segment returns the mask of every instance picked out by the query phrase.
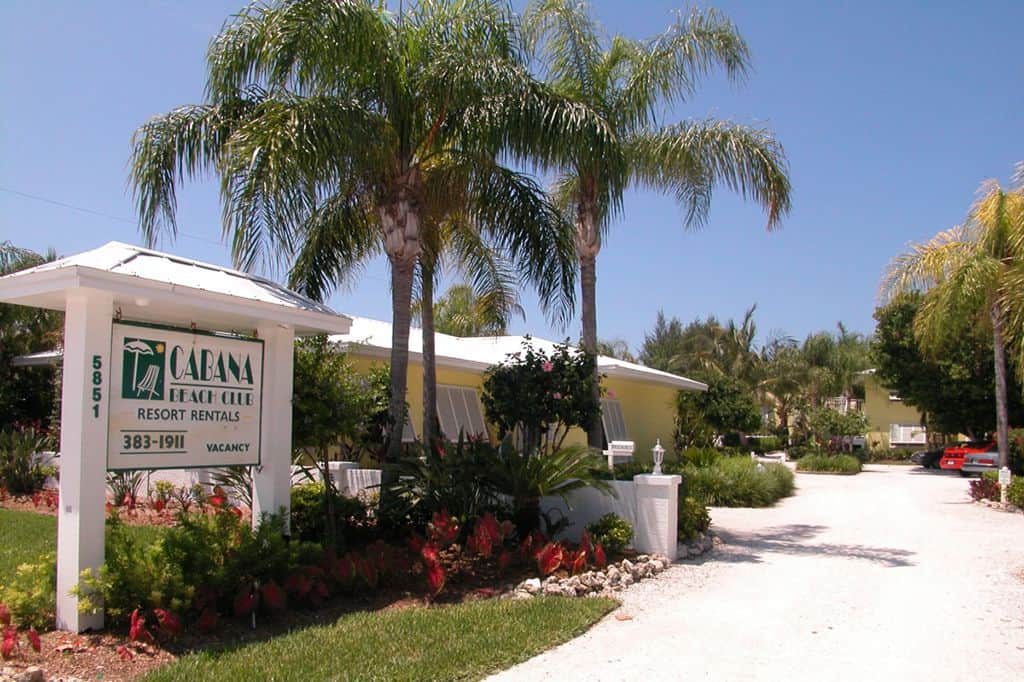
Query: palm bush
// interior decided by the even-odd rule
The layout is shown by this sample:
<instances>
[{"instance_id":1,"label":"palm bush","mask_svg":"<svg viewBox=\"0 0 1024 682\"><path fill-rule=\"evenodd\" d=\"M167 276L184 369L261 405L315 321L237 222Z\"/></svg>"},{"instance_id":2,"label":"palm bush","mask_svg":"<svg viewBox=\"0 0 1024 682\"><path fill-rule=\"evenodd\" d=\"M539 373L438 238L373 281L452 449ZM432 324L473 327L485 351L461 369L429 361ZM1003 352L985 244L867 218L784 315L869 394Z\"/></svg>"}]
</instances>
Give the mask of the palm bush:
<instances>
[{"instance_id":1,"label":"palm bush","mask_svg":"<svg viewBox=\"0 0 1024 682\"><path fill-rule=\"evenodd\" d=\"M783 464L760 465L748 459L738 458L724 458L710 466L704 467L687 466L683 470L685 492L681 490L679 495L687 495L708 506L743 507L766 507L793 493L795 486L793 473Z\"/></svg>"},{"instance_id":2,"label":"palm bush","mask_svg":"<svg viewBox=\"0 0 1024 682\"><path fill-rule=\"evenodd\" d=\"M513 506L513 517L519 532L522 536L539 527L541 516L541 497L556 496L567 502L571 492L590 486L614 496L614 491L606 481L597 478L592 471L593 457L589 449L583 446L575 445L560 449L549 455L532 457L515 450L506 443L499 449L496 466L489 474L497 491L511 498Z\"/></svg>"}]
</instances>

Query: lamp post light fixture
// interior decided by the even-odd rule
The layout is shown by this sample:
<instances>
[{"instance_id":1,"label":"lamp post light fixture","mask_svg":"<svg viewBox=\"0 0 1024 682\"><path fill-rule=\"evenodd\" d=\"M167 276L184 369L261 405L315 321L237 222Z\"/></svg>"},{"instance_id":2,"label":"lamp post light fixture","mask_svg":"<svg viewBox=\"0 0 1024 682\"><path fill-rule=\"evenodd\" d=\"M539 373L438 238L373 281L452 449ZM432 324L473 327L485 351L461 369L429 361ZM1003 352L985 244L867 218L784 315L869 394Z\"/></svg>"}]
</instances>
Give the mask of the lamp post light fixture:
<instances>
[{"instance_id":1,"label":"lamp post light fixture","mask_svg":"<svg viewBox=\"0 0 1024 682\"><path fill-rule=\"evenodd\" d=\"M652 449L652 453L654 465L653 475L662 475L661 465L663 464L665 450L660 443L660 438L658 438L656 444Z\"/></svg>"}]
</instances>

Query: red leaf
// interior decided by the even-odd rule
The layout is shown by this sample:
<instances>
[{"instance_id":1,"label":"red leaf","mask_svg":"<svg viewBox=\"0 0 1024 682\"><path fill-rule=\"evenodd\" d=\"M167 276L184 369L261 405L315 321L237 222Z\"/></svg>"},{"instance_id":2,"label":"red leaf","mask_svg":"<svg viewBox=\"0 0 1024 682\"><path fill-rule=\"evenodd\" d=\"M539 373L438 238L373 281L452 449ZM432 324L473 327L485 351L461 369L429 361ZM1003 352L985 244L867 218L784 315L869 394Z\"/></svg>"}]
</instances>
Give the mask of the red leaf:
<instances>
[{"instance_id":1,"label":"red leaf","mask_svg":"<svg viewBox=\"0 0 1024 682\"><path fill-rule=\"evenodd\" d=\"M237 507L231 507L230 512L234 514L237 518L241 519L243 517L243 513L241 509Z\"/></svg>"},{"instance_id":2,"label":"red leaf","mask_svg":"<svg viewBox=\"0 0 1024 682\"><path fill-rule=\"evenodd\" d=\"M435 596L444 588L446 575L444 570L439 563L428 564L426 574L428 590L431 596Z\"/></svg>"},{"instance_id":3,"label":"red leaf","mask_svg":"<svg viewBox=\"0 0 1024 682\"><path fill-rule=\"evenodd\" d=\"M131 615L130 621L129 638L131 641L146 642L152 642L154 639L152 634L145 626L145 617L140 613L139 609L134 609Z\"/></svg>"},{"instance_id":4,"label":"red leaf","mask_svg":"<svg viewBox=\"0 0 1024 682\"><path fill-rule=\"evenodd\" d=\"M161 629L166 633L172 637L180 634L182 627L180 619L175 613L164 609L156 608L153 612Z\"/></svg>"},{"instance_id":5,"label":"red leaf","mask_svg":"<svg viewBox=\"0 0 1024 682\"><path fill-rule=\"evenodd\" d=\"M198 620L197 624L200 631L206 633L211 631L217 628L219 619L216 611L212 607L207 607L202 612Z\"/></svg>"},{"instance_id":6,"label":"red leaf","mask_svg":"<svg viewBox=\"0 0 1024 682\"><path fill-rule=\"evenodd\" d=\"M593 555L593 542L591 534L588 530L584 530L581 538L580 545L580 549L584 551L589 555Z\"/></svg>"},{"instance_id":7,"label":"red leaf","mask_svg":"<svg viewBox=\"0 0 1024 682\"><path fill-rule=\"evenodd\" d=\"M153 507L156 512L161 513L163 512L166 506L166 502L162 499L158 499L153 503Z\"/></svg>"},{"instance_id":8,"label":"red leaf","mask_svg":"<svg viewBox=\"0 0 1024 682\"><path fill-rule=\"evenodd\" d=\"M597 567L603 569L607 564L607 559L604 551L602 545L599 543L594 546L594 562Z\"/></svg>"},{"instance_id":9,"label":"red leaf","mask_svg":"<svg viewBox=\"0 0 1024 682\"><path fill-rule=\"evenodd\" d=\"M11 616L10 612L8 608L4 603L0 603L0 626L8 627L11 623Z\"/></svg>"},{"instance_id":10,"label":"red leaf","mask_svg":"<svg viewBox=\"0 0 1024 682\"><path fill-rule=\"evenodd\" d=\"M34 627L30 627L27 634L28 639L30 643L32 649L37 653L41 653L41 641L40 637L38 633Z\"/></svg>"},{"instance_id":11,"label":"red leaf","mask_svg":"<svg viewBox=\"0 0 1024 682\"><path fill-rule=\"evenodd\" d=\"M250 615L255 609L258 603L257 595L248 588L243 588L236 596L234 603L234 612L235 616L240 618Z\"/></svg>"},{"instance_id":12,"label":"red leaf","mask_svg":"<svg viewBox=\"0 0 1024 682\"><path fill-rule=\"evenodd\" d=\"M581 573L586 569L586 564L587 552L581 548L576 553L575 557L572 562L571 569L571 573L574 575Z\"/></svg>"},{"instance_id":13,"label":"red leaf","mask_svg":"<svg viewBox=\"0 0 1024 682\"><path fill-rule=\"evenodd\" d=\"M542 575L546 576L558 569L563 559L563 548L558 543L548 543L542 548L537 557L538 569Z\"/></svg>"},{"instance_id":14,"label":"red leaf","mask_svg":"<svg viewBox=\"0 0 1024 682\"><path fill-rule=\"evenodd\" d=\"M284 591L272 580L261 586L260 591L264 605L270 610L276 612L283 611L286 606L286 599Z\"/></svg>"},{"instance_id":15,"label":"red leaf","mask_svg":"<svg viewBox=\"0 0 1024 682\"><path fill-rule=\"evenodd\" d=\"M420 553L425 563L430 564L435 563L439 563L439 551L437 546L432 543L428 543L422 548Z\"/></svg>"},{"instance_id":16,"label":"red leaf","mask_svg":"<svg viewBox=\"0 0 1024 682\"><path fill-rule=\"evenodd\" d=\"M124 645L121 645L117 647L116 651L121 661L131 661L134 657L134 653Z\"/></svg>"},{"instance_id":17,"label":"red leaf","mask_svg":"<svg viewBox=\"0 0 1024 682\"><path fill-rule=\"evenodd\" d=\"M12 657L17 647L16 631L11 627L7 627L4 632L2 645L0 645L0 655L5 660Z\"/></svg>"},{"instance_id":18,"label":"red leaf","mask_svg":"<svg viewBox=\"0 0 1024 682\"><path fill-rule=\"evenodd\" d=\"M346 584L350 582L354 576L354 569L351 556L347 554L345 556L333 562L331 568L331 575L336 581L342 584Z\"/></svg>"},{"instance_id":19,"label":"red leaf","mask_svg":"<svg viewBox=\"0 0 1024 682\"><path fill-rule=\"evenodd\" d=\"M288 594L300 599L304 598L308 593L310 589L310 582L307 576L301 573L293 573L285 580L284 589Z\"/></svg>"},{"instance_id":20,"label":"red leaf","mask_svg":"<svg viewBox=\"0 0 1024 682\"><path fill-rule=\"evenodd\" d=\"M502 540L502 532L496 519L492 513L488 512L479 518L475 526L474 530L489 539L491 544L497 543Z\"/></svg>"},{"instance_id":21,"label":"red leaf","mask_svg":"<svg viewBox=\"0 0 1024 682\"><path fill-rule=\"evenodd\" d=\"M431 522L428 525L428 532L433 540L437 542L442 546L447 546L456 540L458 536L459 528L458 522L445 511L440 511L433 514Z\"/></svg>"},{"instance_id":22,"label":"red leaf","mask_svg":"<svg viewBox=\"0 0 1024 682\"><path fill-rule=\"evenodd\" d=\"M209 502L212 506L220 508L225 505L226 501L226 497L219 495L213 495L209 498Z\"/></svg>"}]
</instances>

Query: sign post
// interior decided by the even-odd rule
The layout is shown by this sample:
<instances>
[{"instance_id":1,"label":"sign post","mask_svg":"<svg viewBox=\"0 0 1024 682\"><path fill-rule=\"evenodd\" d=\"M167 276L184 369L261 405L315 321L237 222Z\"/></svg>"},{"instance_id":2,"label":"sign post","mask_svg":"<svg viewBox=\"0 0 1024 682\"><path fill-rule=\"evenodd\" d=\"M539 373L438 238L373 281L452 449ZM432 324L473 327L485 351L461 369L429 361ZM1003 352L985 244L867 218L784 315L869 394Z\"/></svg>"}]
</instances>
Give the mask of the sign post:
<instances>
[{"instance_id":1,"label":"sign post","mask_svg":"<svg viewBox=\"0 0 1024 682\"><path fill-rule=\"evenodd\" d=\"M998 479L1000 490L1001 503L1004 505L1008 503L1008 489L1011 484L1012 478L1011 472L1008 467L1003 466L1000 470L998 475Z\"/></svg>"},{"instance_id":2,"label":"sign post","mask_svg":"<svg viewBox=\"0 0 1024 682\"><path fill-rule=\"evenodd\" d=\"M112 297L105 292L75 290L68 294L65 318L61 429L61 453L57 545L57 587L56 628L75 632L103 627L103 614L83 614L78 611L78 598L69 592L78 584L80 573L86 569L98 569L104 560L104 540L108 396L110 389L110 353Z\"/></svg>"}]
</instances>

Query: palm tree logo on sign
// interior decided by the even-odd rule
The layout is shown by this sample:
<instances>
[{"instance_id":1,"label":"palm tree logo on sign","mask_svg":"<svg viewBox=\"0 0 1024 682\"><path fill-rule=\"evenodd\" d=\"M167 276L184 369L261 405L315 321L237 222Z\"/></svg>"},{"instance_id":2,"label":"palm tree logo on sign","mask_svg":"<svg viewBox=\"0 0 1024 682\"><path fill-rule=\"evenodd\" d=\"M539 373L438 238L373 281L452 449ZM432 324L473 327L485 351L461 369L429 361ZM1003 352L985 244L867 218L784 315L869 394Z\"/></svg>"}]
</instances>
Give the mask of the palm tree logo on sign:
<instances>
[{"instance_id":1,"label":"palm tree logo on sign","mask_svg":"<svg viewBox=\"0 0 1024 682\"><path fill-rule=\"evenodd\" d=\"M164 394L165 342L135 338L125 338L122 356L122 398L127 399L154 400L163 400Z\"/></svg>"}]
</instances>

